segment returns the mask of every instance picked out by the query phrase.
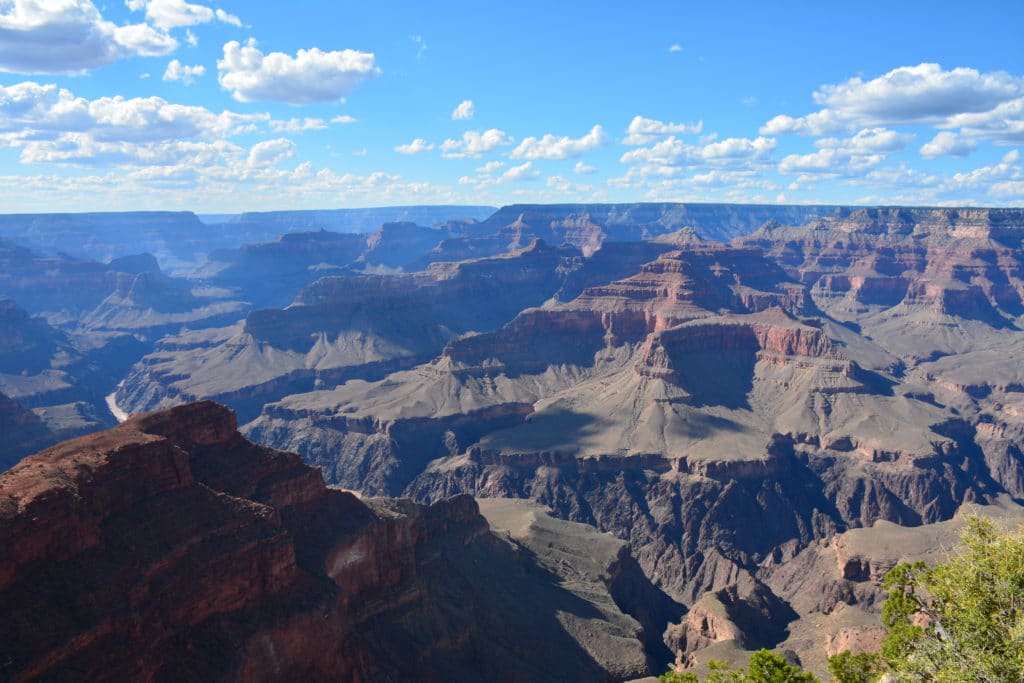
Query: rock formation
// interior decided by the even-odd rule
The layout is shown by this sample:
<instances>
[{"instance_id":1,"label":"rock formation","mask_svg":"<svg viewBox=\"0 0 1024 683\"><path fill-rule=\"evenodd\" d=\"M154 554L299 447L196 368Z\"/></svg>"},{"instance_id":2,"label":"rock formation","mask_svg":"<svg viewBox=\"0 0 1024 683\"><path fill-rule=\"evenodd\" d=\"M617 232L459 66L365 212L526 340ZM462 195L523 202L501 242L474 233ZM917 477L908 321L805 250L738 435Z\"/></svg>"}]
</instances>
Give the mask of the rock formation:
<instances>
[{"instance_id":1,"label":"rock formation","mask_svg":"<svg viewBox=\"0 0 1024 683\"><path fill-rule=\"evenodd\" d=\"M426 507L407 501L361 500L349 492L326 489L319 474L294 455L250 444L235 429L234 415L221 406L206 402L133 417L115 429L67 441L26 459L0 477L0 653L6 675L15 681L68 677L122 679L428 681L625 680L657 671L665 662L653 662L644 649L644 624L659 601L673 608L638 572L619 542L604 540L609 552L572 556L559 575L550 560L541 561L513 535L493 535L472 498L461 496ZM544 539L558 541L558 521L548 519ZM622 610L636 608L639 621Z\"/></svg>"},{"instance_id":2,"label":"rock formation","mask_svg":"<svg viewBox=\"0 0 1024 683\"><path fill-rule=\"evenodd\" d=\"M353 378L377 379L392 371L416 365L437 355L451 339L468 332L493 329L513 318L521 309L544 302L558 291L575 262L573 250L558 250L538 242L523 250L507 255L452 264L436 264L422 273L398 275L358 275L321 278L301 291L289 308L256 310L239 326L215 332L190 333L162 340L154 353L140 361L118 395L119 404L136 411L203 398L222 400L248 420L258 415L264 404L293 393L300 393Z\"/></svg>"}]
</instances>

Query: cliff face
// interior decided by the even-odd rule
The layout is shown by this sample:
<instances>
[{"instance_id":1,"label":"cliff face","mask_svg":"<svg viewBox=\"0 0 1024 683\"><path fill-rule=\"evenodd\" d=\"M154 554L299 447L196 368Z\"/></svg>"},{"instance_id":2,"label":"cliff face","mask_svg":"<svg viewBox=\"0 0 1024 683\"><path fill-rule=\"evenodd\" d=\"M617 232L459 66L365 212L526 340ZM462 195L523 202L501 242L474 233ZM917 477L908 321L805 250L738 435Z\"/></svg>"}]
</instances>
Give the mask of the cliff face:
<instances>
[{"instance_id":1,"label":"cliff face","mask_svg":"<svg viewBox=\"0 0 1024 683\"><path fill-rule=\"evenodd\" d=\"M1005 335L1024 310L1024 267L1019 250L1024 221L1018 211L989 209L854 209L795 229L771 224L742 240L743 244L758 246L783 265L792 276L808 286L817 306L837 319L856 323L862 330L913 364L941 355L965 352ZM912 342L905 333L909 320L915 329Z\"/></svg>"},{"instance_id":2,"label":"cliff face","mask_svg":"<svg viewBox=\"0 0 1024 683\"><path fill-rule=\"evenodd\" d=\"M65 442L29 458L0 476L0 651L12 680L73 676L86 679L321 680L381 681L416 680L621 680L650 672L638 629L612 625L632 622L613 604L600 614L587 600L563 588L515 544L492 535L472 498L462 496L424 508L407 501L361 501L350 493L326 489L318 472L301 463L299 456L252 445L237 433L233 414L217 404L201 403L134 417L112 430ZM594 645L559 615L608 622L611 632L633 639L633 664L610 671L589 653Z\"/></svg>"},{"instance_id":3,"label":"cliff face","mask_svg":"<svg viewBox=\"0 0 1024 683\"><path fill-rule=\"evenodd\" d=\"M134 368L118 395L118 404L129 410L145 410L205 397L226 402L250 421L269 402L291 394L304 392L356 378L376 380L391 372L424 362L439 353L452 338L470 331L482 331L499 327L525 307L540 304L560 289L566 273L575 267L575 251L552 248L539 242L514 254L453 264L437 264L424 273L401 275L366 275L321 278L301 291L288 309L261 309L250 314L240 328L226 330L213 340L207 335L190 334L166 339Z\"/></svg>"}]
</instances>

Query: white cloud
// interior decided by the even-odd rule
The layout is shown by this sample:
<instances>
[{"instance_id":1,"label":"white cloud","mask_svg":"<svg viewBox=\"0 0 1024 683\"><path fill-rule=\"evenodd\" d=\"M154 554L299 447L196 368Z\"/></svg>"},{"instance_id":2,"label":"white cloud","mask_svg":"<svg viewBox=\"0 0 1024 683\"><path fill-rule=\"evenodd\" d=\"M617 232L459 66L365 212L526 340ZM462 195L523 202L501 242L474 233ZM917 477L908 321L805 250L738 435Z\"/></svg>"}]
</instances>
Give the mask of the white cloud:
<instances>
[{"instance_id":1,"label":"white cloud","mask_svg":"<svg viewBox=\"0 0 1024 683\"><path fill-rule=\"evenodd\" d=\"M819 148L818 152L803 155L793 154L787 156L779 163L779 172L789 174L821 174L837 177L851 177L861 174L883 162L889 154L902 150L915 138L913 134L901 133L880 127L861 130L849 138L823 138L816 141L815 146Z\"/></svg>"},{"instance_id":2,"label":"white cloud","mask_svg":"<svg viewBox=\"0 0 1024 683\"><path fill-rule=\"evenodd\" d=\"M588 133L577 139L570 138L566 136L558 137L548 134L539 139L531 136L526 138L511 152L510 157L516 159L565 159L577 157L592 149L606 144L610 141L600 125L595 125Z\"/></svg>"},{"instance_id":3,"label":"white cloud","mask_svg":"<svg viewBox=\"0 0 1024 683\"><path fill-rule=\"evenodd\" d=\"M835 148L845 150L852 154L875 153L891 153L904 149L914 138L914 134L901 133L881 127L867 129L863 129L850 138L823 138L816 141L815 146L821 148Z\"/></svg>"},{"instance_id":4,"label":"white cloud","mask_svg":"<svg viewBox=\"0 0 1024 683\"><path fill-rule=\"evenodd\" d=\"M277 132L284 132L297 133L312 130L321 130L327 128L327 123L324 119L307 117L305 118L291 118L287 120L272 120L268 122L271 129Z\"/></svg>"},{"instance_id":5,"label":"white cloud","mask_svg":"<svg viewBox=\"0 0 1024 683\"><path fill-rule=\"evenodd\" d=\"M742 138L729 138L704 145L691 145L671 136L649 147L643 147L626 152L620 159L621 163L634 164L641 164L658 175L673 175L672 166L711 164L720 165L734 162L751 163L765 161L770 158L776 146L775 138L759 137L754 139Z\"/></svg>"},{"instance_id":6,"label":"white cloud","mask_svg":"<svg viewBox=\"0 0 1024 683\"><path fill-rule=\"evenodd\" d=\"M831 175L846 175L855 174L877 165L884 160L884 155L867 155L853 156L844 150L833 148L826 148L813 153L800 155L796 154L789 155L782 159L778 168L781 173L792 174L801 173L808 174L821 173Z\"/></svg>"},{"instance_id":7,"label":"white cloud","mask_svg":"<svg viewBox=\"0 0 1024 683\"><path fill-rule=\"evenodd\" d=\"M532 167L532 162L528 161L518 166L511 167L498 178L497 183L530 179L538 177L541 174Z\"/></svg>"},{"instance_id":8,"label":"white cloud","mask_svg":"<svg viewBox=\"0 0 1024 683\"><path fill-rule=\"evenodd\" d=\"M252 145L247 159L248 165L255 168L273 166L286 159L294 156L296 145L290 140L282 138L265 141Z\"/></svg>"},{"instance_id":9,"label":"white cloud","mask_svg":"<svg viewBox=\"0 0 1024 683\"><path fill-rule=\"evenodd\" d=\"M58 2L42 2L38 0L3 0L0 4L0 71L39 74L77 74L132 56L155 56L167 54L177 48L177 41L170 36L146 24L117 25L104 19L90 0L62 0Z\"/></svg>"},{"instance_id":10,"label":"white cloud","mask_svg":"<svg viewBox=\"0 0 1024 683\"><path fill-rule=\"evenodd\" d=\"M421 138L417 138L407 144L397 146L393 149L398 153L406 155L413 155L430 151L434 149L434 145Z\"/></svg>"},{"instance_id":11,"label":"white cloud","mask_svg":"<svg viewBox=\"0 0 1024 683\"><path fill-rule=\"evenodd\" d=\"M242 26L239 18L220 9L215 10L207 6L190 3L185 0L127 0L126 5L133 11L145 10L146 18L154 25L164 30L192 26L209 22L215 19L237 26Z\"/></svg>"},{"instance_id":12,"label":"white cloud","mask_svg":"<svg viewBox=\"0 0 1024 683\"><path fill-rule=\"evenodd\" d=\"M547 178L545 185L563 196L569 194L578 196L584 193L593 192L593 186L585 184L574 184L562 176L556 175Z\"/></svg>"},{"instance_id":13,"label":"white cloud","mask_svg":"<svg viewBox=\"0 0 1024 683\"><path fill-rule=\"evenodd\" d=\"M232 25L240 28L242 25L241 19L237 16L218 8L215 11L215 15L218 21Z\"/></svg>"},{"instance_id":14,"label":"white cloud","mask_svg":"<svg viewBox=\"0 0 1024 683\"><path fill-rule=\"evenodd\" d=\"M989 111L999 104L1024 94L1024 80L1003 72L979 73L976 69L958 68L946 71L935 63L923 63L912 67L900 67L870 81L854 78L837 85L825 85L814 94L814 101L840 113L841 118L883 123L937 122L955 114Z\"/></svg>"},{"instance_id":15,"label":"white cloud","mask_svg":"<svg viewBox=\"0 0 1024 683\"><path fill-rule=\"evenodd\" d=\"M504 162L495 160L486 163L482 166L475 169L476 172L480 174L492 174L499 169L505 166Z\"/></svg>"},{"instance_id":16,"label":"white cloud","mask_svg":"<svg viewBox=\"0 0 1024 683\"><path fill-rule=\"evenodd\" d=\"M464 100L454 109L451 115L451 120L469 120L473 118L474 114L474 105L472 100Z\"/></svg>"},{"instance_id":17,"label":"white cloud","mask_svg":"<svg viewBox=\"0 0 1024 683\"><path fill-rule=\"evenodd\" d=\"M578 174L591 174L597 172L598 168L586 164L582 161L578 161L575 165L573 171Z\"/></svg>"},{"instance_id":18,"label":"white cloud","mask_svg":"<svg viewBox=\"0 0 1024 683\"><path fill-rule=\"evenodd\" d=\"M468 131L464 133L461 140L451 139L445 140L441 147L443 157L453 159L470 157L477 158L501 146L508 146L514 142L513 138L503 131L496 129L488 129L482 133L478 131Z\"/></svg>"},{"instance_id":19,"label":"white cloud","mask_svg":"<svg viewBox=\"0 0 1024 683\"><path fill-rule=\"evenodd\" d=\"M217 61L219 73L218 81L237 100L246 102L260 100L299 104L318 102L341 101L344 96L364 81L380 74L373 54L349 49L325 53L317 48L306 50L300 49L295 57L279 52L264 54L257 48L254 40L250 39L244 46L236 41L227 42L223 47L223 59Z\"/></svg>"},{"instance_id":20,"label":"white cloud","mask_svg":"<svg viewBox=\"0 0 1024 683\"><path fill-rule=\"evenodd\" d=\"M1024 96L1013 100L1002 103L988 112L958 114L949 118L941 127L948 128L960 128L963 134L975 137L988 138L994 140L996 144L1011 145L1024 144Z\"/></svg>"},{"instance_id":21,"label":"white cloud","mask_svg":"<svg viewBox=\"0 0 1024 683\"><path fill-rule=\"evenodd\" d=\"M496 172L505 166L504 162L492 161L476 169L477 176L461 176L457 182L461 185L471 185L477 190L482 190L486 188L510 182L535 179L540 176L540 172L533 168L532 162L528 161L520 165L511 167L496 177Z\"/></svg>"},{"instance_id":22,"label":"white cloud","mask_svg":"<svg viewBox=\"0 0 1024 683\"><path fill-rule=\"evenodd\" d=\"M978 145L976 141L948 131L941 131L931 141L923 145L919 151L922 158L932 159L944 156L957 157L965 157L975 150Z\"/></svg>"},{"instance_id":23,"label":"white cloud","mask_svg":"<svg viewBox=\"0 0 1024 683\"><path fill-rule=\"evenodd\" d=\"M87 165L178 164L182 159L223 154L232 147L223 139L251 131L269 118L264 115L244 115L226 111L218 114L202 107L173 104L157 97L141 98L107 97L91 100L75 96L68 90L32 82L26 82L11 86L0 86L0 145L21 150L21 161L25 163L71 163Z\"/></svg>"},{"instance_id":24,"label":"white cloud","mask_svg":"<svg viewBox=\"0 0 1024 683\"><path fill-rule=\"evenodd\" d=\"M165 81L181 81L186 85L191 85L196 78L205 74L205 67L201 65L190 66L181 64L179 60L173 59L168 65L162 78Z\"/></svg>"},{"instance_id":25,"label":"white cloud","mask_svg":"<svg viewBox=\"0 0 1024 683\"><path fill-rule=\"evenodd\" d=\"M678 44L674 44L669 47L668 51L671 53L675 53L682 52L683 50L682 46Z\"/></svg>"},{"instance_id":26,"label":"white cloud","mask_svg":"<svg viewBox=\"0 0 1024 683\"><path fill-rule=\"evenodd\" d=\"M141 143L121 140L107 141L86 133L60 133L55 138L31 141L23 145L20 160L27 164L71 164L81 166L136 166L146 168L158 166L175 166L200 167L211 166L240 155L242 148L225 141L208 142L202 141L166 141Z\"/></svg>"},{"instance_id":27,"label":"white cloud","mask_svg":"<svg viewBox=\"0 0 1024 683\"><path fill-rule=\"evenodd\" d=\"M621 143L629 145L644 145L666 136L680 134L699 134L703 128L703 121L693 124L668 123L635 115L627 129L627 136Z\"/></svg>"},{"instance_id":28,"label":"white cloud","mask_svg":"<svg viewBox=\"0 0 1024 683\"><path fill-rule=\"evenodd\" d=\"M761 128L761 134L772 135L788 133L819 135L860 127L886 125L931 124L941 128L966 127L973 122L981 129L994 124L992 112L1022 98L1024 94L1024 79L1000 71L984 73L968 68L945 70L938 64L924 63L915 66L902 66L872 80L853 78L839 84L821 86L812 97L823 109L803 117L776 116Z\"/></svg>"},{"instance_id":29,"label":"white cloud","mask_svg":"<svg viewBox=\"0 0 1024 683\"><path fill-rule=\"evenodd\" d=\"M955 174L946 185L957 188L968 188L987 187L995 183L1024 180L1019 164L1021 157L1019 150L1012 150L1003 156L999 163L974 169L968 172Z\"/></svg>"},{"instance_id":30,"label":"white cloud","mask_svg":"<svg viewBox=\"0 0 1024 683\"><path fill-rule=\"evenodd\" d=\"M762 160L770 156L776 145L776 139L765 137L759 137L755 139L739 138L731 138L705 145L700 152L702 159L709 162L723 160L741 159L746 160Z\"/></svg>"},{"instance_id":31,"label":"white cloud","mask_svg":"<svg viewBox=\"0 0 1024 683\"><path fill-rule=\"evenodd\" d=\"M349 124L354 123L358 120L356 118L349 115L339 115L332 118L330 122L334 124Z\"/></svg>"}]
</instances>

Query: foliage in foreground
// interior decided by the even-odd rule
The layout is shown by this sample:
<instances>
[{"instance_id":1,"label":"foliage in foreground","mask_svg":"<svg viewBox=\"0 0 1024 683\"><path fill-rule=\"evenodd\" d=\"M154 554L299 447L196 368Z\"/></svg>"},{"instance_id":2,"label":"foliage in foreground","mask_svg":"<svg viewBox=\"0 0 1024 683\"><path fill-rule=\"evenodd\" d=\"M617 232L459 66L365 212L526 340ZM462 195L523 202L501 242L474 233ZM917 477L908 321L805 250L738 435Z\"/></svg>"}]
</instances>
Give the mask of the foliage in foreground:
<instances>
[{"instance_id":1,"label":"foliage in foreground","mask_svg":"<svg viewBox=\"0 0 1024 683\"><path fill-rule=\"evenodd\" d=\"M901 681L973 681L999 683L1024 680L1024 533L1001 533L991 521L975 517L969 519L963 537L963 550L947 562L930 569L922 563L897 565L886 577L885 586L890 592L883 610L883 621L889 632L882 648L882 656Z\"/></svg>"},{"instance_id":2,"label":"foliage in foreground","mask_svg":"<svg viewBox=\"0 0 1024 683\"><path fill-rule=\"evenodd\" d=\"M829 670L835 683L872 683L878 680L887 668L879 653L871 653L863 652L855 655L845 650L833 656L828 659Z\"/></svg>"},{"instance_id":3,"label":"foliage in foreground","mask_svg":"<svg viewBox=\"0 0 1024 683\"><path fill-rule=\"evenodd\" d=\"M818 683L818 679L811 674L790 663L778 654L765 649L754 652L746 668L731 669L727 662L709 661L710 672L704 680L708 683ZM691 672L668 672L659 677L660 683L699 683L698 677Z\"/></svg>"}]
</instances>

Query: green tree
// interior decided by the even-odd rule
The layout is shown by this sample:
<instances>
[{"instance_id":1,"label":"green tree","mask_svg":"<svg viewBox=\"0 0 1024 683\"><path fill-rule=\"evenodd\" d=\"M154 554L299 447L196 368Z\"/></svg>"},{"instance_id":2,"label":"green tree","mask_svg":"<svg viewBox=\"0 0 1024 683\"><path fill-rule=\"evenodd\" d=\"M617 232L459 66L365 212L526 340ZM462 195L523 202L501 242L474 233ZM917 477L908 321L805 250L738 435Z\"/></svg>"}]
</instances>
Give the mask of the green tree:
<instances>
[{"instance_id":1,"label":"green tree","mask_svg":"<svg viewBox=\"0 0 1024 683\"><path fill-rule=\"evenodd\" d=\"M829 669L835 683L872 683L878 680L885 670L884 662L879 654L863 652L855 655L847 651L845 651L828 658Z\"/></svg>"},{"instance_id":2,"label":"green tree","mask_svg":"<svg viewBox=\"0 0 1024 683\"><path fill-rule=\"evenodd\" d=\"M761 649L753 653L746 668L732 669L727 662L712 661L708 663L709 675L704 679L706 683L818 683L818 679L785 660L782 656L765 649ZM691 672L668 672L659 677L660 683L699 683L699 678Z\"/></svg>"},{"instance_id":3,"label":"green tree","mask_svg":"<svg viewBox=\"0 0 1024 683\"><path fill-rule=\"evenodd\" d=\"M882 648L882 656L901 681L930 681L947 682L974 681L1000 683L1024 681L1024 533L1011 534L999 531L992 522L975 517L968 519L961 552L947 562L930 569L921 563L899 565L887 574L884 585L890 592L883 610L883 621L889 632Z\"/></svg>"}]
</instances>

